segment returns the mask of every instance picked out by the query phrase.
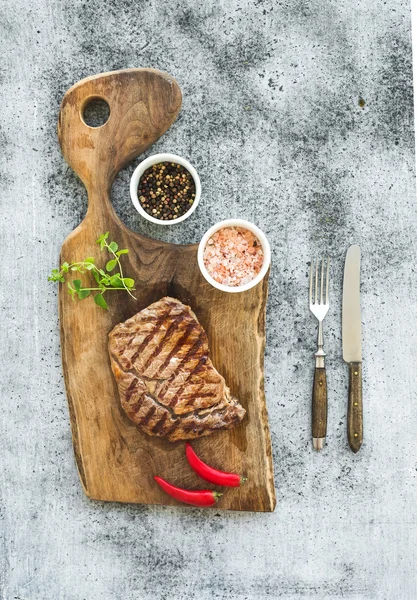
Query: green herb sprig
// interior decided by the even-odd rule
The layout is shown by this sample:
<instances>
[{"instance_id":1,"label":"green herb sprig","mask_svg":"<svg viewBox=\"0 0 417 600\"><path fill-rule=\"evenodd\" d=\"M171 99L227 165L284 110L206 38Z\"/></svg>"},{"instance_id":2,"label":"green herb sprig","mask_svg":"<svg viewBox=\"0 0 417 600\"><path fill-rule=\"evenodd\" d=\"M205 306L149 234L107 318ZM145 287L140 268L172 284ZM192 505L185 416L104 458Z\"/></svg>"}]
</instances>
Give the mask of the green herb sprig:
<instances>
[{"instance_id":1,"label":"green herb sprig","mask_svg":"<svg viewBox=\"0 0 417 600\"><path fill-rule=\"evenodd\" d=\"M65 262L61 265L60 269L53 269L47 281L65 283L65 276L72 271L77 271L81 273L91 272L96 282L97 287L82 287L82 283L80 279L76 279L71 282L67 281L68 291L74 301L77 297L81 300L85 299L93 292L97 292L94 296L94 300L96 304L104 309L108 310L108 305L104 297L104 293L108 291L123 290L127 292L132 298L136 299L132 293L135 283L132 278L124 277L121 263L120 262L120 256L129 253L128 249L119 249L117 243L113 241L108 243L109 231L99 237L96 241L100 246L101 252L105 249L114 257L106 263L104 270L96 266L94 257L89 257L81 262L75 262L71 263ZM118 272L111 274L118 266Z\"/></svg>"}]
</instances>

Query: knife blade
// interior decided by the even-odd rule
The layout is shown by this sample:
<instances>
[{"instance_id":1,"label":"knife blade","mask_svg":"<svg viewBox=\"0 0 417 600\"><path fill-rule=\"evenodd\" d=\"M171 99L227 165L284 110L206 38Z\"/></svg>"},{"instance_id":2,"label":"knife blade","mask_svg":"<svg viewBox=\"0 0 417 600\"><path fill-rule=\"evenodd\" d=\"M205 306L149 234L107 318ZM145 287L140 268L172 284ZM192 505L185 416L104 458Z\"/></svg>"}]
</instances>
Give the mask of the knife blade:
<instances>
[{"instance_id":1,"label":"knife blade","mask_svg":"<svg viewBox=\"0 0 417 600\"><path fill-rule=\"evenodd\" d=\"M349 391L348 408L347 431L350 448L355 454L360 449L363 439L363 413L362 390L362 342L360 296L360 273L361 251L359 246L353 244L347 251L345 263L343 289L342 318L342 332L343 358L349 365Z\"/></svg>"}]
</instances>

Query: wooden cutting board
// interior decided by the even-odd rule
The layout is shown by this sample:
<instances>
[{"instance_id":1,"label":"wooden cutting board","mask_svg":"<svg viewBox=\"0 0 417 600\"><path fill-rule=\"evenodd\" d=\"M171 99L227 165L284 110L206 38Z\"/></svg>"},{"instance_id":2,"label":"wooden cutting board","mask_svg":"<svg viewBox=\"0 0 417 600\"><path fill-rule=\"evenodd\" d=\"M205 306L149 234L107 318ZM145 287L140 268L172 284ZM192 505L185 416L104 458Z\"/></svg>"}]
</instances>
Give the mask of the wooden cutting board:
<instances>
[{"instance_id":1,"label":"wooden cutting board","mask_svg":"<svg viewBox=\"0 0 417 600\"><path fill-rule=\"evenodd\" d=\"M92 297L73 303L65 285L60 285L59 307L63 369L68 399L75 456L82 485L88 497L99 500L166 505L179 504L161 491L152 478L156 474L179 486L194 488L213 487L198 479L185 460L184 442L173 443L143 434L127 417L121 409L117 387L111 371L107 349L107 335L114 326L165 295L173 296L192 307L208 335L211 359L247 412L245 419L236 429L219 432L193 442L197 453L211 465L247 476L248 482L239 489L227 489L215 509L273 511L275 504L275 495L270 437L264 391L263 357L265 344L265 312L268 278L251 290L240 294L227 294L214 289L201 276L197 263L197 245L176 245L153 240L131 231L117 218L110 201L110 190L117 173L130 161L141 154L167 130L176 118L181 106L181 92L175 80L167 74L151 69L130 69L89 77L74 85L64 96L59 117L58 134L64 157L88 190L88 211L83 221L68 237L62 246L60 261L75 262L92 255L101 267L107 259L95 243L100 234L108 231L121 248L129 248L129 254L122 257L124 274L136 280L136 302L123 292L113 292L108 296L109 312L96 306ZM105 124L97 128L87 127L82 117L85 106L94 98L104 99L110 107L110 116Z\"/></svg>"}]
</instances>

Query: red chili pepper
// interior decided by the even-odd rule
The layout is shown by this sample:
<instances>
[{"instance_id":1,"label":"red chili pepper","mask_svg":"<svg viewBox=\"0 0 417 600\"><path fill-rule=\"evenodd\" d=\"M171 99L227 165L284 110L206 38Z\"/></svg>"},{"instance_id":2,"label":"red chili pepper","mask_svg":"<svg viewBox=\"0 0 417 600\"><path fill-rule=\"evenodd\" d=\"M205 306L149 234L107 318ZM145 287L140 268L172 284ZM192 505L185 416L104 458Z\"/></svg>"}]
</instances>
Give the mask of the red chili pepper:
<instances>
[{"instance_id":1,"label":"red chili pepper","mask_svg":"<svg viewBox=\"0 0 417 600\"><path fill-rule=\"evenodd\" d=\"M154 476L155 480L166 493L181 502L201 507L208 507L214 505L222 494L211 490L188 490L174 486L158 476Z\"/></svg>"},{"instance_id":2,"label":"red chili pepper","mask_svg":"<svg viewBox=\"0 0 417 600\"><path fill-rule=\"evenodd\" d=\"M186 456L189 463L193 470L202 478L207 481L217 485L232 487L238 487L246 481L246 478L242 477L238 474L221 471L213 468L202 461L194 451L190 443L186 442Z\"/></svg>"}]
</instances>

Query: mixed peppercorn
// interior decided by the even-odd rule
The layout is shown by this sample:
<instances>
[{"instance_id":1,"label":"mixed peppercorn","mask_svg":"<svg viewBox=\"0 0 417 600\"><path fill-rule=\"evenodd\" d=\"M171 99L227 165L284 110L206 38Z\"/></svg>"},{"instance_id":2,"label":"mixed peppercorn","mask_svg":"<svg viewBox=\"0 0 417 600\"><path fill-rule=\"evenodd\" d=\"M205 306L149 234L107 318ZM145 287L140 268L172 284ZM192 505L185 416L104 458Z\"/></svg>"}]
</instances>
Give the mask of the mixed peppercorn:
<instances>
[{"instance_id":1,"label":"mixed peppercorn","mask_svg":"<svg viewBox=\"0 0 417 600\"><path fill-rule=\"evenodd\" d=\"M193 178L187 169L180 164L167 162L162 162L153 165L146 170L140 179L138 189L138 196L141 206L149 215L160 220L173 220L178 218L185 214L191 207L195 201L196 191L195 183Z\"/></svg>"}]
</instances>

